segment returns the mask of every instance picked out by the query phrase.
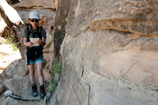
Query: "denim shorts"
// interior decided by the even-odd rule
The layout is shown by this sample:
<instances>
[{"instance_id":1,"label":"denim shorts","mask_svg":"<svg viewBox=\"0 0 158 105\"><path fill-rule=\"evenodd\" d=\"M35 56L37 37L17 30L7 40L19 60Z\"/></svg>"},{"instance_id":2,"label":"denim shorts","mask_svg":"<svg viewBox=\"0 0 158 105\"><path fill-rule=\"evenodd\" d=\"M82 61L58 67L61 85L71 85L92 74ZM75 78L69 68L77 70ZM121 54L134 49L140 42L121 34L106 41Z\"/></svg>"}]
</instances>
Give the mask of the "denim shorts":
<instances>
[{"instance_id":1,"label":"denim shorts","mask_svg":"<svg viewBox=\"0 0 158 105\"><path fill-rule=\"evenodd\" d=\"M43 55L44 54L40 55L38 59L35 60L29 59L29 65L32 64L37 63L35 64L39 63L43 63ZM27 66L28 65L27 58L26 54L25 57Z\"/></svg>"}]
</instances>

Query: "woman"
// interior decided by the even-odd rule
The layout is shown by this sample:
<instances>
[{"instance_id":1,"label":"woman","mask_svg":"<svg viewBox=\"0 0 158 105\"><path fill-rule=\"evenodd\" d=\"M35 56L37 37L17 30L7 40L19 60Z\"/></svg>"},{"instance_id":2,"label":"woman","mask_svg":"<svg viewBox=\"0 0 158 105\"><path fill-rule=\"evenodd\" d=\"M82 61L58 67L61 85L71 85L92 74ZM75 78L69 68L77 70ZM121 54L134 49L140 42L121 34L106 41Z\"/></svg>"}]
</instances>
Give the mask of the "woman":
<instances>
[{"instance_id":1,"label":"woman","mask_svg":"<svg viewBox=\"0 0 158 105\"><path fill-rule=\"evenodd\" d=\"M43 54L42 49L43 51L43 46L45 45L46 41L46 34L45 29L39 26L38 25L38 21L40 20L38 12L30 12L28 21L29 21L31 25L24 28L24 32L23 37L24 45L26 46L26 50L25 55L26 61L29 69L30 77L32 88L32 96L34 97L38 96L36 83L35 80L35 70L34 66L36 65L37 71L39 77L40 87L40 97L43 98L44 98L45 94L44 81L44 77L42 69L43 58Z\"/></svg>"}]
</instances>

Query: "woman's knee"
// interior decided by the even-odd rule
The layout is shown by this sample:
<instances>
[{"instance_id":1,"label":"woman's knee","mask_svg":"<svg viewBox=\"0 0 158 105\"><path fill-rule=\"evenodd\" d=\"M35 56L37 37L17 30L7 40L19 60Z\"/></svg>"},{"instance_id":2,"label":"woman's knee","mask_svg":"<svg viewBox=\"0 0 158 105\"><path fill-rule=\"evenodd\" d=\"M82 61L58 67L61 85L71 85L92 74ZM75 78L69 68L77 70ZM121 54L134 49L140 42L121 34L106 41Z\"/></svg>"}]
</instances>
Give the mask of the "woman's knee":
<instances>
[{"instance_id":1,"label":"woman's knee","mask_svg":"<svg viewBox=\"0 0 158 105\"><path fill-rule=\"evenodd\" d=\"M30 65L28 66L29 70L29 74L31 75L34 75L35 74L34 65Z\"/></svg>"},{"instance_id":2,"label":"woman's knee","mask_svg":"<svg viewBox=\"0 0 158 105\"><path fill-rule=\"evenodd\" d=\"M42 77L43 75L43 73L41 69L36 71L38 72L38 76Z\"/></svg>"},{"instance_id":3,"label":"woman's knee","mask_svg":"<svg viewBox=\"0 0 158 105\"><path fill-rule=\"evenodd\" d=\"M40 64L37 64L37 68L38 76L42 77L43 75L42 67L42 63L38 63Z\"/></svg>"},{"instance_id":4,"label":"woman's knee","mask_svg":"<svg viewBox=\"0 0 158 105\"><path fill-rule=\"evenodd\" d=\"M29 74L31 75L35 75L35 74L34 70L29 70Z\"/></svg>"}]
</instances>

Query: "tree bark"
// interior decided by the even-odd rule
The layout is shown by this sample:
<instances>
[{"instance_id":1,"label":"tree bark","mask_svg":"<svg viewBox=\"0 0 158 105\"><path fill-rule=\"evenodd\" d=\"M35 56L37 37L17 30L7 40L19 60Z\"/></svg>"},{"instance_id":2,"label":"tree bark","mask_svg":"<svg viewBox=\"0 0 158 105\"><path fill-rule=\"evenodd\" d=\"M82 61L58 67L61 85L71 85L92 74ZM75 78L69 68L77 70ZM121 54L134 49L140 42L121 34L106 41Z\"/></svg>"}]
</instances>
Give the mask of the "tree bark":
<instances>
[{"instance_id":1,"label":"tree bark","mask_svg":"<svg viewBox=\"0 0 158 105\"><path fill-rule=\"evenodd\" d=\"M0 6L0 12L1 16L7 25L8 26L4 28L4 32L3 32L1 37L4 37L6 39L10 37L12 37L12 42L16 43L16 44L20 51L22 58L24 58L23 53L24 48L22 48L21 43L17 44L18 41L19 43L21 38L18 38L17 35L17 30L18 32L20 28L20 27L14 23L10 21L10 20L3 9L1 5ZM16 28L18 28L18 30L16 29L15 28L14 26L16 26ZM11 35L13 36L10 36Z\"/></svg>"},{"instance_id":2,"label":"tree bark","mask_svg":"<svg viewBox=\"0 0 158 105\"><path fill-rule=\"evenodd\" d=\"M5 13L5 12L0 5L0 10L1 16L9 28L13 27L13 25L14 25L19 28L20 27L10 21L8 17Z\"/></svg>"}]
</instances>

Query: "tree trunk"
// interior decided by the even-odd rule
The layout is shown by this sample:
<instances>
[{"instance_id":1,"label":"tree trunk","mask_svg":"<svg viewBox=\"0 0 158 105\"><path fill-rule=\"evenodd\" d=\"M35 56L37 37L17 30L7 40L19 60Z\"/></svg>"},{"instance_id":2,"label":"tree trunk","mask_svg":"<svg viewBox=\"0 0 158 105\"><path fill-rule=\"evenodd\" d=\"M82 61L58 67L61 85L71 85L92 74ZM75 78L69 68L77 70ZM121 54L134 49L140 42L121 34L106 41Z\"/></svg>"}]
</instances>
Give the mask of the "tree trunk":
<instances>
[{"instance_id":1,"label":"tree trunk","mask_svg":"<svg viewBox=\"0 0 158 105\"><path fill-rule=\"evenodd\" d=\"M12 42L17 43L21 41L21 36L19 39L17 36L17 32L15 31L19 31L20 27L14 23L10 21L10 20L3 9L1 5L0 6L0 10L1 16L7 25L8 26L4 28L4 32L2 33L2 37L4 37L6 39L10 37L11 37L12 34ZM24 58L24 53L23 55L24 51L23 52L24 48L19 44L21 43L17 44L18 49L19 48L22 58ZM15 26L17 27L14 27Z\"/></svg>"}]
</instances>

